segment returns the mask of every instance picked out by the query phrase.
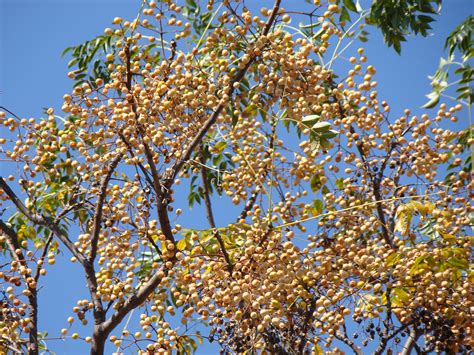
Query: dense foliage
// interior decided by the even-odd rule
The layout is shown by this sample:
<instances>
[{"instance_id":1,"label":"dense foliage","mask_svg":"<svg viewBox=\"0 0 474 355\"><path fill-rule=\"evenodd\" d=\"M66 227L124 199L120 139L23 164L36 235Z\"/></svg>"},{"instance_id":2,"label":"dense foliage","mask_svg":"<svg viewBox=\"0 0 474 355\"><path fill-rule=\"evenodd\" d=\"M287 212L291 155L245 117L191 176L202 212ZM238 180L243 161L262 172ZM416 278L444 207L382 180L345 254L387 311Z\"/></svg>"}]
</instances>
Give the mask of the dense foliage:
<instances>
[{"instance_id":1,"label":"dense foliage","mask_svg":"<svg viewBox=\"0 0 474 355\"><path fill-rule=\"evenodd\" d=\"M433 13L432 1L409 1L390 7L386 1L376 1L366 12L351 1L305 4L305 11L291 9L295 2L275 0L271 7L254 14L239 1L187 1L182 7L170 0L145 2L133 22L116 18L104 34L82 45L68 49L74 89L64 96L63 116L48 108L45 119L24 119L7 110L0 113L0 121L5 131L0 139L2 156L17 163L22 174L0 178L2 215L0 241L3 252L0 274L0 343L4 350L35 353L49 344L47 336L38 330L38 300L43 278L61 250L82 267L90 298L78 301L60 334L62 338L91 343L91 354L102 354L109 340L117 350L145 353L193 352L201 341L218 341L224 352L296 354L349 351L362 355L364 347L377 354L397 352L470 352L472 341L472 271L470 261L472 242L472 166L469 153L474 141L470 128L454 129L463 104L470 109L471 100L439 105L436 110L415 116L409 109L396 113L377 95L376 71L360 47L347 61L351 69L337 73L332 69L351 41L366 35L360 22L376 23L397 51L407 29L426 33L429 20L418 12ZM189 208L206 211L208 227L195 226L187 216ZM472 53L469 40L456 34L448 40L450 48ZM414 19L402 24L387 21L386 16L413 10ZM461 27L454 33L465 33L467 27Z\"/></svg>"}]
</instances>

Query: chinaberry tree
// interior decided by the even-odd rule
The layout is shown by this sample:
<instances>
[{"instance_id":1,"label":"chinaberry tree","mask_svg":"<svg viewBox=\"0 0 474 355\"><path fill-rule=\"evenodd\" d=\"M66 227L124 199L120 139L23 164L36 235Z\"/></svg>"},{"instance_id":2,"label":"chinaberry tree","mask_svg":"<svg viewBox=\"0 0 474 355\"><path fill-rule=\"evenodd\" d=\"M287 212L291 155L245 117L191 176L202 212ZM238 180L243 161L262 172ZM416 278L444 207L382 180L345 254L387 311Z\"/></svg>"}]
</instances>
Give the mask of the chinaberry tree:
<instances>
[{"instance_id":1,"label":"chinaberry tree","mask_svg":"<svg viewBox=\"0 0 474 355\"><path fill-rule=\"evenodd\" d=\"M460 98L450 107L443 102L434 110L414 116L409 109L397 113L377 94L376 71L360 48L353 57L344 57L349 44L365 37L363 22L379 25L389 44L399 50L407 30L427 34L434 1L400 1L398 7L379 0L367 11L351 0L298 4L278 0L256 13L239 0L144 1L137 17L129 22L117 17L103 35L66 51L71 58L73 92L64 96L63 114L48 108L45 118L27 119L15 116L13 107L0 113L2 156L18 164L19 174L0 178L2 263L0 271L0 345L3 351L37 353L50 342L38 327L38 305L44 276L54 265L59 251L81 266L89 298L77 301L60 333L63 339L90 342L91 354L103 354L108 341L118 352L134 350L143 353L190 353L203 338L218 341L225 352L296 354L347 351L361 354L365 345L377 354L441 351L469 353L472 342L472 272L470 268L472 204L468 197L473 187L469 149L474 142L470 131L452 128L464 103L470 109L469 95ZM181 216L188 205L206 211L208 227L200 228ZM470 56L470 40L456 36L451 39ZM93 324L71 334L69 328L74 321ZM347 60L349 71L334 71L334 62ZM402 22L386 21L389 15Z\"/></svg>"}]
</instances>

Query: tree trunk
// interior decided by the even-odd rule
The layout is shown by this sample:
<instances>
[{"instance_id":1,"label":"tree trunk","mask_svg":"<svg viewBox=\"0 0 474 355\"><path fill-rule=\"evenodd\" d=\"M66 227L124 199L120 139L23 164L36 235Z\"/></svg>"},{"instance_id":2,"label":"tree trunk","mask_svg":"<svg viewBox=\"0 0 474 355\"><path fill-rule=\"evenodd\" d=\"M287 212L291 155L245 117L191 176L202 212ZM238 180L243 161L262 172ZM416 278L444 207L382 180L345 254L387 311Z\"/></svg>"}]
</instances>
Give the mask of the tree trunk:
<instances>
[{"instance_id":1,"label":"tree trunk","mask_svg":"<svg viewBox=\"0 0 474 355\"><path fill-rule=\"evenodd\" d=\"M37 294L35 289L30 289L31 295L27 298L29 298L29 311L30 321L29 332L28 353L30 355L38 355L38 336L37 321L38 319Z\"/></svg>"},{"instance_id":2,"label":"tree trunk","mask_svg":"<svg viewBox=\"0 0 474 355\"><path fill-rule=\"evenodd\" d=\"M93 355L103 355L105 350L105 343L107 338L107 334L104 334L100 326L101 325L95 325L94 328L92 341L90 354Z\"/></svg>"}]
</instances>

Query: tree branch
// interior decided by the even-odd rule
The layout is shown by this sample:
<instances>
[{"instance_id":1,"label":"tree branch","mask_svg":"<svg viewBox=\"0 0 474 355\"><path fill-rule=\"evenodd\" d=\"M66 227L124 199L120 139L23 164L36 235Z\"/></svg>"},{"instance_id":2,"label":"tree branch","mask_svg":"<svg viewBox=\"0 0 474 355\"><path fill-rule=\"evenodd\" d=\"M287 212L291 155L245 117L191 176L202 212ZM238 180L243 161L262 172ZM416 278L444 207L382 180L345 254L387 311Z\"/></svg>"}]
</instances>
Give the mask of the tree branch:
<instances>
[{"instance_id":1,"label":"tree branch","mask_svg":"<svg viewBox=\"0 0 474 355\"><path fill-rule=\"evenodd\" d=\"M150 186L154 190L157 195L158 191L156 189L154 182L150 179L150 174L147 169L143 166L143 164L138 161L137 164L141 171L143 172L145 180L147 181ZM133 151L132 147L125 137L121 132L117 132L120 138L124 143L127 147L128 151L133 159L134 158L137 157L136 156Z\"/></svg>"},{"instance_id":2,"label":"tree branch","mask_svg":"<svg viewBox=\"0 0 474 355\"><path fill-rule=\"evenodd\" d=\"M334 334L334 337L341 341L351 348L352 351L357 355L361 355L363 354L361 349L351 340L349 338L346 334L343 334L339 332L338 332Z\"/></svg>"},{"instance_id":3,"label":"tree branch","mask_svg":"<svg viewBox=\"0 0 474 355\"><path fill-rule=\"evenodd\" d=\"M27 275L23 275L25 283L29 292L27 296L29 305L28 305L30 321L29 324L29 338L27 346L29 355L38 355L38 328L37 330L38 316L37 291L35 286L30 285L27 281ZM16 232L5 224L1 219L0 222L0 230L6 237L6 243L14 259L24 266L27 267L26 261L21 249L18 236Z\"/></svg>"},{"instance_id":4,"label":"tree branch","mask_svg":"<svg viewBox=\"0 0 474 355\"><path fill-rule=\"evenodd\" d=\"M381 342L377 348L374 353L374 355L381 355L384 351L389 340L390 340L414 323L415 322L411 321L409 322L404 324L395 331L390 334L385 335L381 337Z\"/></svg>"},{"instance_id":5,"label":"tree branch","mask_svg":"<svg viewBox=\"0 0 474 355\"><path fill-rule=\"evenodd\" d=\"M100 190L98 199L93 219L92 235L91 240L91 250L89 259L90 263L93 263L96 257L97 252L98 242L102 222L103 206L105 202L107 191L108 184L112 175L123 156L122 154L118 154L114 159L110 165L107 174L103 176L100 185Z\"/></svg>"},{"instance_id":6,"label":"tree branch","mask_svg":"<svg viewBox=\"0 0 474 355\"><path fill-rule=\"evenodd\" d=\"M39 259L38 262L41 261L37 266L34 278L37 283L38 280L40 275L40 271L44 260L48 251L50 243L52 242L53 238L53 233L51 232L45 244L42 254Z\"/></svg>"},{"instance_id":7,"label":"tree branch","mask_svg":"<svg viewBox=\"0 0 474 355\"><path fill-rule=\"evenodd\" d=\"M245 220L248 214L253 207L260 192L261 192L262 186L256 186L256 187L249 199L247 201L237 220L237 223L241 221L241 220ZM269 141L269 148L266 155L269 157L271 157L274 147L274 143L276 132L276 122L272 119L272 130ZM261 179L262 183L265 180L268 174L268 170L265 171Z\"/></svg>"},{"instance_id":8,"label":"tree branch","mask_svg":"<svg viewBox=\"0 0 474 355\"><path fill-rule=\"evenodd\" d=\"M381 201L383 200L380 190L380 180L372 174L372 173L368 168L366 157L361 142L357 140L356 145L357 149L364 165L367 169L372 185L373 192L375 199L377 203L376 206L377 212L382 228L382 235L384 239L391 248L394 248L395 246L390 236L385 217L385 215ZM350 132L355 133L354 127L350 126Z\"/></svg>"},{"instance_id":9,"label":"tree branch","mask_svg":"<svg viewBox=\"0 0 474 355\"><path fill-rule=\"evenodd\" d=\"M14 258L18 261L24 261L24 258L22 253L21 250L21 246L19 242L18 235L7 225L2 221L4 220L0 220L0 229L7 238L6 241L9 248L12 253ZM16 251L20 251L18 255Z\"/></svg>"},{"instance_id":10,"label":"tree branch","mask_svg":"<svg viewBox=\"0 0 474 355\"><path fill-rule=\"evenodd\" d=\"M98 327L101 337L106 338L112 331L124 318L132 309L136 308L142 304L146 299L156 288L159 285L163 278L167 276L170 269L173 267L174 263L175 262L171 261L173 264L169 267L165 267L161 272L157 272L139 289L137 293L128 298L123 305L112 314L110 318Z\"/></svg>"},{"instance_id":11,"label":"tree branch","mask_svg":"<svg viewBox=\"0 0 474 355\"><path fill-rule=\"evenodd\" d=\"M208 182L206 173L205 166L206 161L204 156L202 146L201 146L199 150L201 176L204 190L204 198L206 209L207 218L209 222L210 227L214 230L214 235L218 242L220 249L225 260L227 264L229 272L232 273L233 269L233 265L231 261L230 257L226 249L225 244L218 230L217 230L213 214L211 201L210 196L210 190Z\"/></svg>"},{"instance_id":12,"label":"tree branch","mask_svg":"<svg viewBox=\"0 0 474 355\"><path fill-rule=\"evenodd\" d=\"M233 264L227 251L225 247L225 244L217 228L215 228L214 231L214 235L217 240L224 258L227 264L229 272L232 274L233 270Z\"/></svg>"},{"instance_id":13,"label":"tree branch","mask_svg":"<svg viewBox=\"0 0 474 355\"><path fill-rule=\"evenodd\" d=\"M164 181L164 185L160 183L159 175L153 160L153 156L150 151L148 145L144 143L145 153L148 163L150 167L155 189L157 193L157 205L158 213L161 229L167 240L175 243L174 237L172 232L167 210L168 199L172 186L177 175L183 166L189 159L192 153L200 143L212 125L213 125L224 108L225 103L221 103L197 133L185 151L172 167L170 172ZM105 340L110 333L123 319L131 310L141 305L151 293L152 293L176 262L176 258L174 257L167 261L165 268L162 272L156 272L147 283L143 285L138 289L137 293L132 296L107 320L102 323L95 326L91 354L98 354L103 353ZM231 96L235 89L233 84L240 81L257 57L252 57L241 70L240 69L228 85L228 95ZM275 0L274 6L270 17L262 33L264 35L268 34L278 13L281 0ZM127 59L127 73L130 73L130 52L126 53ZM127 74L127 86L131 89L131 76ZM132 110L135 105L132 100ZM127 47L125 51L130 51ZM134 112L136 115L136 106Z\"/></svg>"},{"instance_id":14,"label":"tree branch","mask_svg":"<svg viewBox=\"0 0 474 355\"><path fill-rule=\"evenodd\" d=\"M416 326L413 326L407 339L400 354L403 355L410 355L414 347L419 336Z\"/></svg>"},{"instance_id":15,"label":"tree branch","mask_svg":"<svg viewBox=\"0 0 474 355\"><path fill-rule=\"evenodd\" d=\"M0 187L14 204L20 212L28 218L32 223L43 226L51 230L63 243L70 251L74 257L76 257L82 265L86 260L82 253L80 253L76 246L72 243L68 236L61 230L57 224L47 217L43 216L40 214L30 211L16 195L6 182L3 177L0 176Z\"/></svg>"},{"instance_id":16,"label":"tree branch","mask_svg":"<svg viewBox=\"0 0 474 355\"><path fill-rule=\"evenodd\" d=\"M316 309L316 301L314 298L311 302L309 309L306 312L303 328L301 332L301 336L300 341L301 339L298 349L298 353L303 354L304 354L305 347L309 330L315 309Z\"/></svg>"},{"instance_id":17,"label":"tree branch","mask_svg":"<svg viewBox=\"0 0 474 355\"><path fill-rule=\"evenodd\" d=\"M210 128L216 121L222 111L225 107L226 103L220 103L208 119L199 130L187 147L185 151L172 167L170 172L165 180L165 187L170 188L184 164L190 159L191 155L200 143ZM249 61L245 64L243 68L239 70L228 84L227 94L230 98L235 91L234 84L241 81L250 67L255 61L257 57L256 56L252 56ZM278 14L278 11L280 7L281 0L275 0L272 12L265 26L261 36L266 36L270 31Z\"/></svg>"},{"instance_id":18,"label":"tree branch","mask_svg":"<svg viewBox=\"0 0 474 355\"><path fill-rule=\"evenodd\" d=\"M239 215L237 219L237 223L238 222L242 220L245 220L248 214L251 210L252 209L261 190L261 188L257 187L247 201L243 209Z\"/></svg>"},{"instance_id":19,"label":"tree branch","mask_svg":"<svg viewBox=\"0 0 474 355\"><path fill-rule=\"evenodd\" d=\"M97 281L93 265L87 260L83 254L79 252L75 245L71 241L64 231L62 231L58 225L54 221L49 218L37 213L31 212L16 195L11 189L2 177L0 177L0 186L21 213L25 215L32 223L46 227L56 236L60 239L63 244L69 249L72 254L80 263L83 267L85 273L87 285L94 305L94 317L95 323L102 323L105 318L105 314L100 297L97 294Z\"/></svg>"},{"instance_id":20,"label":"tree branch","mask_svg":"<svg viewBox=\"0 0 474 355\"><path fill-rule=\"evenodd\" d=\"M150 167L152 177L153 181L153 186L158 196L160 195L159 189L160 183L160 177L154 161L153 154L149 146L143 139L145 135L143 128L137 120L137 130L139 135L142 139L142 142L144 147L144 151L147 162ZM130 49L128 45L125 46L126 64L126 71L127 77L126 86L130 94L132 90L132 83L131 60L131 56ZM131 103L133 113L135 114L135 118L138 120L139 116L137 108L137 105L133 97L129 101L130 105Z\"/></svg>"},{"instance_id":21,"label":"tree branch","mask_svg":"<svg viewBox=\"0 0 474 355\"><path fill-rule=\"evenodd\" d=\"M216 228L216 226L213 214L211 201L210 196L210 190L207 177L205 166L206 162L203 151L203 147L201 146L199 150L199 155L201 164L200 165L201 178L202 180L204 192L204 198L206 209L207 218L209 222L210 227L212 228Z\"/></svg>"}]
</instances>

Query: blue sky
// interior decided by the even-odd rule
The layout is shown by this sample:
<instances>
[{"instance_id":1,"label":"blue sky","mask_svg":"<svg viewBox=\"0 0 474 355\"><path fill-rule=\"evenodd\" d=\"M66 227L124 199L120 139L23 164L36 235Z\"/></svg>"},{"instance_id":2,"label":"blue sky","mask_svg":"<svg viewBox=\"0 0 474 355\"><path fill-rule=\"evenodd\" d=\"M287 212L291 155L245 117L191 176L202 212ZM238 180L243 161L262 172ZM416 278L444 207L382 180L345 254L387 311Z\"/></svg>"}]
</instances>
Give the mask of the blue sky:
<instances>
[{"instance_id":1,"label":"blue sky","mask_svg":"<svg viewBox=\"0 0 474 355\"><path fill-rule=\"evenodd\" d=\"M41 117L43 107L55 107L58 112L62 104L62 96L70 91L73 82L66 77L68 60L60 56L64 48L83 42L102 33L104 28L109 26L115 16L134 18L139 7L139 0L0 0L0 104L22 117ZM438 65L440 56L444 56L443 47L444 39L473 9L473 2L468 0L450 0L444 2L442 14L434 24L434 35L427 38L411 37L403 44L401 57L385 46L380 34L372 31L368 43L364 44L369 62L377 68L378 89L380 97L389 101L395 114L401 114L404 108L418 109L426 100L425 96L430 90L430 83L427 76L434 73ZM60 260L56 268L50 268L44 283L52 285L40 291L40 327L49 330L51 336L57 335L60 328L64 327L76 300L87 297L82 274L78 268ZM83 342L58 342L49 344L59 354L81 354L87 351ZM217 353L213 346L200 349L199 354ZM2 174L15 168L6 163L0 162ZM246 2L251 8L269 2L251 0ZM67 253L62 259L70 259ZM356 44L351 51L358 49ZM290 7L288 0L286 7Z\"/></svg>"}]
</instances>

